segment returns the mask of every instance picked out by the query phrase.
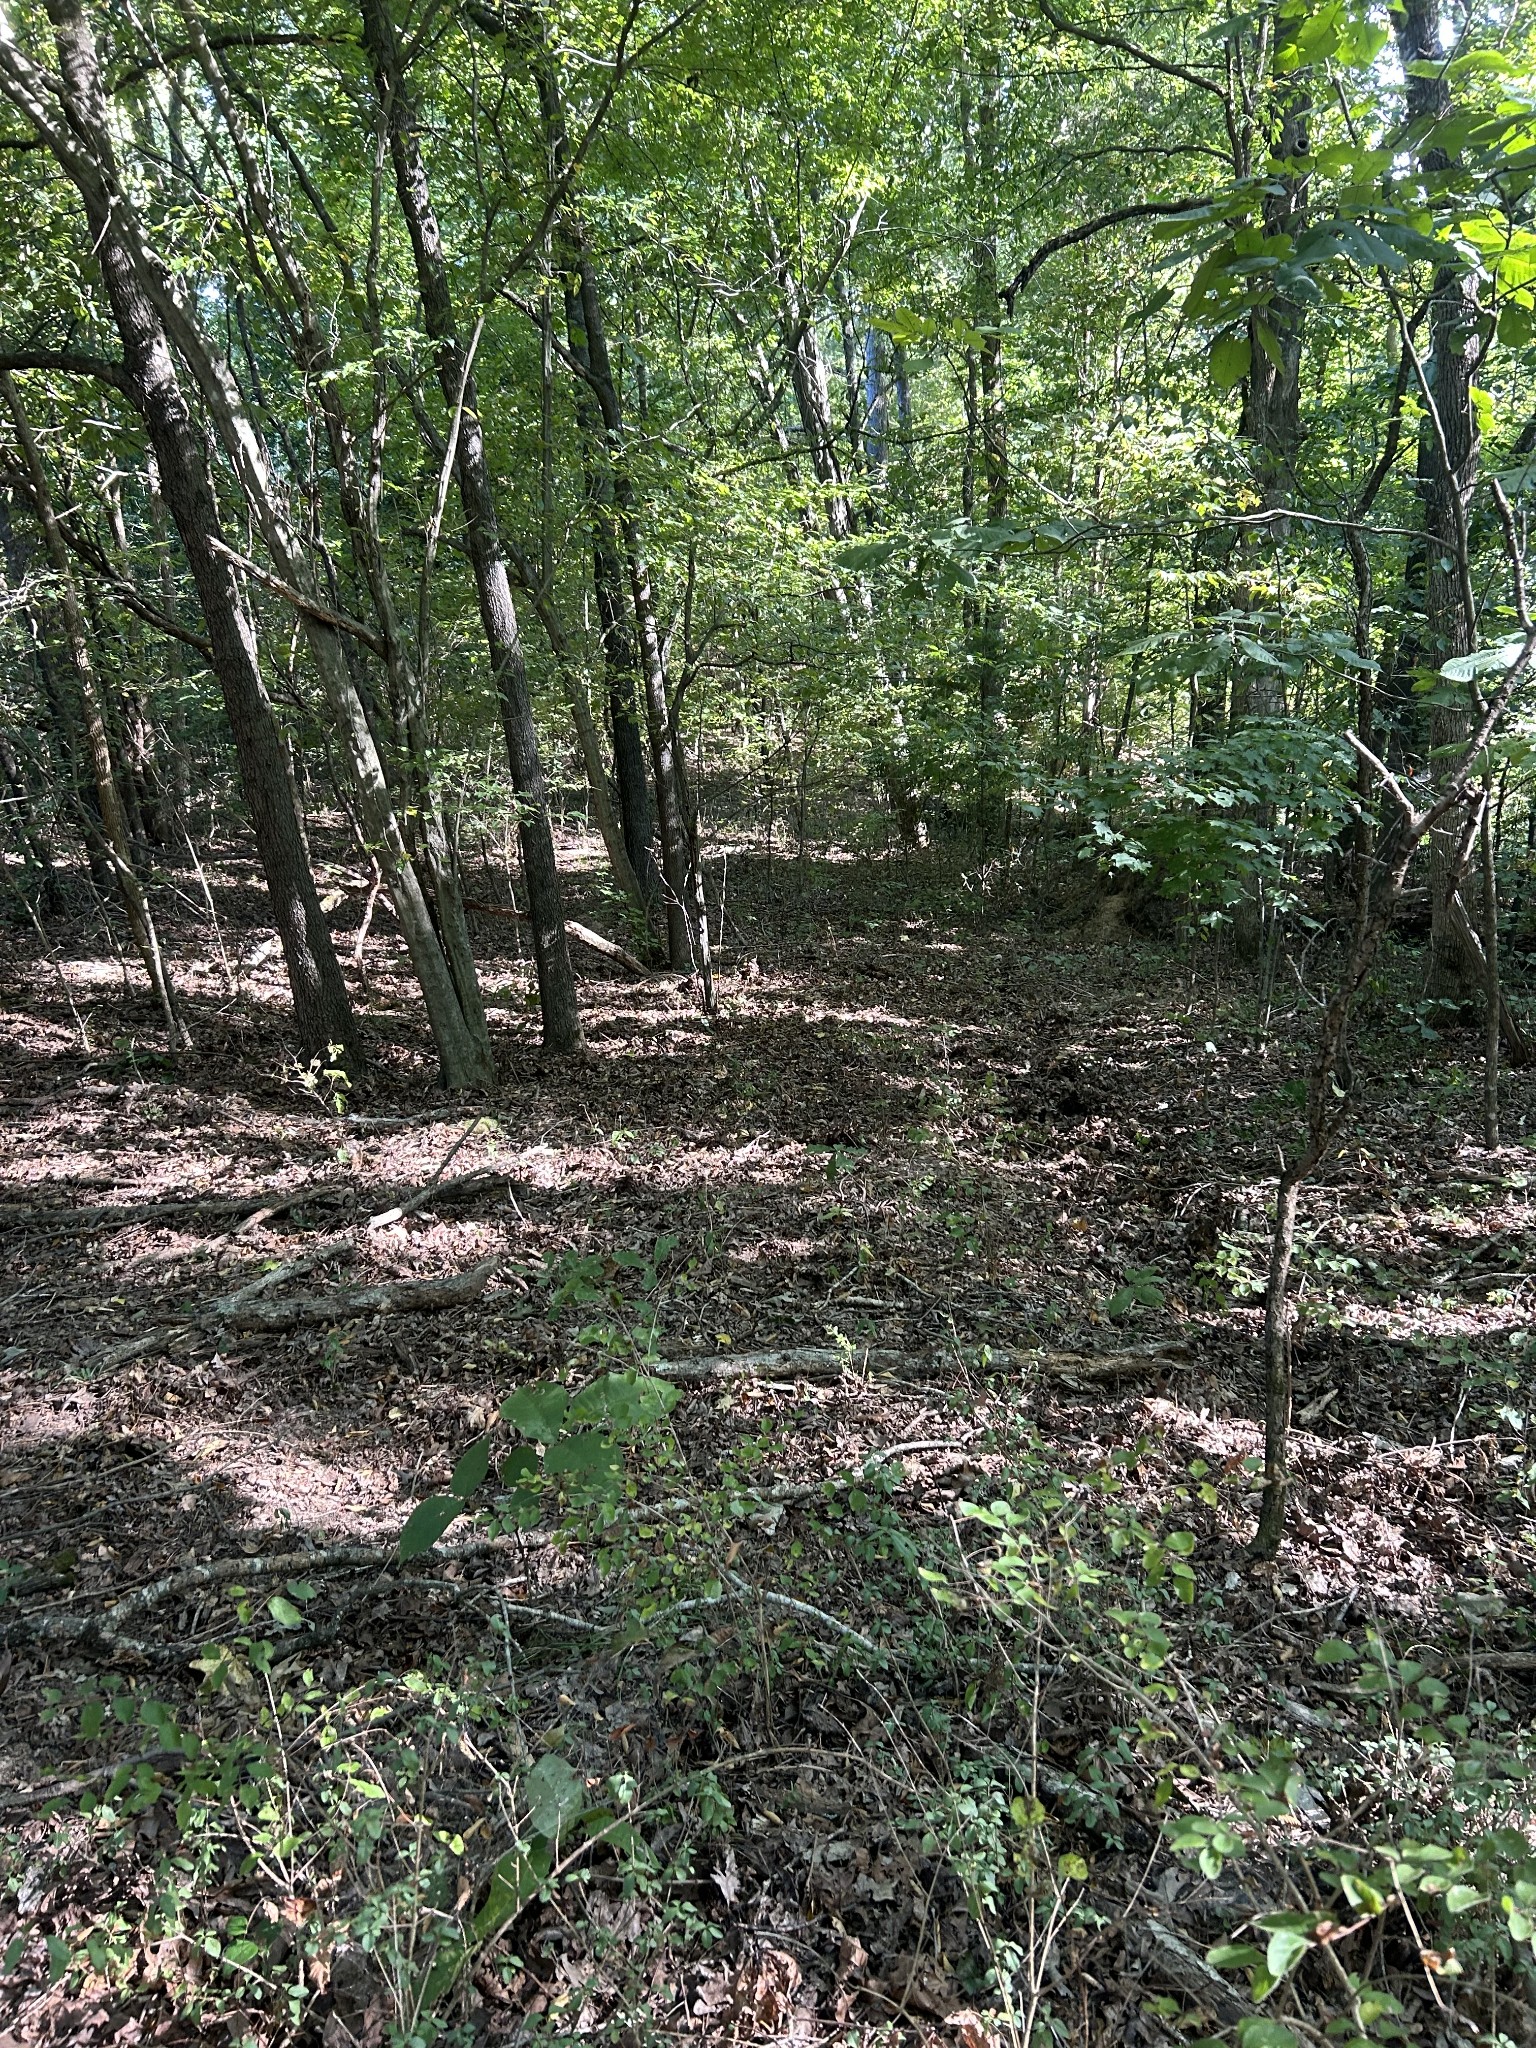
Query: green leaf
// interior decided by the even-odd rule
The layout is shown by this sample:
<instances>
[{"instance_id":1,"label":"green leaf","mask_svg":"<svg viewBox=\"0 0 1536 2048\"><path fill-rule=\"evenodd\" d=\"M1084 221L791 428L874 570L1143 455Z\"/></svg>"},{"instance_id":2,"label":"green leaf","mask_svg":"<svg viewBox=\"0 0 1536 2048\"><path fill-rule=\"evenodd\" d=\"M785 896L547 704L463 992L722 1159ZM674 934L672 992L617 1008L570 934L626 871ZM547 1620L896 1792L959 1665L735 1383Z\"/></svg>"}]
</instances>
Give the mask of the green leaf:
<instances>
[{"instance_id":1,"label":"green leaf","mask_svg":"<svg viewBox=\"0 0 1536 2048\"><path fill-rule=\"evenodd\" d=\"M399 1553L402 1559L411 1559L430 1551L450 1525L463 1510L464 1502L456 1495L432 1496L418 1504L401 1531Z\"/></svg>"},{"instance_id":2,"label":"green leaf","mask_svg":"<svg viewBox=\"0 0 1536 2048\"><path fill-rule=\"evenodd\" d=\"M836 558L840 567L858 573L881 567L895 555L900 544L895 538L858 542L839 550Z\"/></svg>"},{"instance_id":3,"label":"green leaf","mask_svg":"<svg viewBox=\"0 0 1536 2048\"><path fill-rule=\"evenodd\" d=\"M1445 1904L1448 1910L1454 1913L1458 1913L1468 1910L1484 1901L1485 1895L1472 1885L1463 1883L1450 1886L1445 1895Z\"/></svg>"},{"instance_id":4,"label":"green leaf","mask_svg":"<svg viewBox=\"0 0 1536 2048\"><path fill-rule=\"evenodd\" d=\"M930 316L926 316L909 307L899 307L884 317L871 319L870 325L878 331L886 333L895 341L904 345L919 341L932 339L938 334L938 322Z\"/></svg>"},{"instance_id":5,"label":"green leaf","mask_svg":"<svg viewBox=\"0 0 1536 2048\"><path fill-rule=\"evenodd\" d=\"M1251 1943L1219 1944L1208 1951L1206 1960L1216 1969L1254 1969L1264 1960L1261 1951Z\"/></svg>"},{"instance_id":6,"label":"green leaf","mask_svg":"<svg viewBox=\"0 0 1536 2048\"><path fill-rule=\"evenodd\" d=\"M1238 2031L1241 2048L1301 2048L1297 2035L1288 2027L1262 2016L1254 2015L1240 2022Z\"/></svg>"},{"instance_id":7,"label":"green leaf","mask_svg":"<svg viewBox=\"0 0 1536 2048\"><path fill-rule=\"evenodd\" d=\"M539 1470L539 1453L530 1446L515 1446L501 1464L499 1475L502 1486L513 1487Z\"/></svg>"},{"instance_id":8,"label":"green leaf","mask_svg":"<svg viewBox=\"0 0 1536 2048\"><path fill-rule=\"evenodd\" d=\"M555 1841L566 1824L585 1809L586 1797L584 1781L562 1758L552 1753L544 1756L531 1769L524 1782L523 1793L528 1805L529 1824L539 1834Z\"/></svg>"},{"instance_id":9,"label":"green leaf","mask_svg":"<svg viewBox=\"0 0 1536 2048\"><path fill-rule=\"evenodd\" d=\"M46 1949L49 1961L49 1985L57 1982L69 1969L71 1962L71 1954L67 1945L56 1936L47 1936L46 1941Z\"/></svg>"},{"instance_id":10,"label":"green leaf","mask_svg":"<svg viewBox=\"0 0 1536 2048\"><path fill-rule=\"evenodd\" d=\"M625 1433L639 1431L662 1419L676 1406L680 1391L667 1381L632 1370L607 1374L580 1391L570 1405L568 1423L597 1423Z\"/></svg>"},{"instance_id":11,"label":"green leaf","mask_svg":"<svg viewBox=\"0 0 1536 2048\"><path fill-rule=\"evenodd\" d=\"M1343 1872L1340 1879L1341 1887L1349 1903L1356 1909L1374 1915L1380 1915L1386 1908L1385 1894L1373 1884L1349 1872Z\"/></svg>"},{"instance_id":12,"label":"green leaf","mask_svg":"<svg viewBox=\"0 0 1536 2048\"><path fill-rule=\"evenodd\" d=\"M304 1618L300 1609L284 1595L276 1594L271 1597L267 1604L269 1613L277 1624L283 1628L295 1628L301 1626Z\"/></svg>"},{"instance_id":13,"label":"green leaf","mask_svg":"<svg viewBox=\"0 0 1536 2048\"><path fill-rule=\"evenodd\" d=\"M0 1964L0 1977L7 1977L13 1974L25 1951L27 1936L18 1934L8 1945Z\"/></svg>"},{"instance_id":14,"label":"green leaf","mask_svg":"<svg viewBox=\"0 0 1536 2048\"><path fill-rule=\"evenodd\" d=\"M486 1899L473 1916L472 1930L477 1943L487 1943L506 1927L537 1894L552 1865L551 1849L547 1841L534 1841L527 1849L515 1850L502 1858L493 1871Z\"/></svg>"},{"instance_id":15,"label":"green leaf","mask_svg":"<svg viewBox=\"0 0 1536 2048\"><path fill-rule=\"evenodd\" d=\"M449 1484L451 1493L463 1500L468 1498L485 1479L489 1470L490 1449L489 1438L482 1436L469 1446L456 1463Z\"/></svg>"},{"instance_id":16,"label":"green leaf","mask_svg":"<svg viewBox=\"0 0 1536 2048\"><path fill-rule=\"evenodd\" d=\"M1445 680L1461 683L1469 682L1482 674L1506 670L1511 667L1522 651L1525 643L1522 637L1507 641L1499 646L1481 649L1471 654L1449 660L1441 666L1439 673Z\"/></svg>"},{"instance_id":17,"label":"green leaf","mask_svg":"<svg viewBox=\"0 0 1536 2048\"><path fill-rule=\"evenodd\" d=\"M468 1950L462 1941L450 1938L437 1949L428 1972L421 1998L422 2010L432 2012L452 1988L468 1959Z\"/></svg>"},{"instance_id":18,"label":"green leaf","mask_svg":"<svg viewBox=\"0 0 1536 2048\"><path fill-rule=\"evenodd\" d=\"M1511 299L1500 308L1497 331L1498 341L1506 347L1523 347L1531 341L1536 328L1536 315L1531 307Z\"/></svg>"},{"instance_id":19,"label":"green leaf","mask_svg":"<svg viewBox=\"0 0 1536 2048\"><path fill-rule=\"evenodd\" d=\"M1080 1854L1068 1853L1058 1857L1057 1868L1062 1878L1086 1884L1089 1874L1087 1862Z\"/></svg>"},{"instance_id":20,"label":"green leaf","mask_svg":"<svg viewBox=\"0 0 1536 2048\"><path fill-rule=\"evenodd\" d=\"M1321 1666L1332 1666L1356 1660L1359 1654L1355 1647L1345 1641L1333 1639L1319 1644L1314 1652L1314 1661Z\"/></svg>"},{"instance_id":21,"label":"green leaf","mask_svg":"<svg viewBox=\"0 0 1536 2048\"><path fill-rule=\"evenodd\" d=\"M568 1473L573 1474L590 1473L602 1469L614 1470L620 1462L620 1450L599 1432L591 1431L562 1438L546 1452L544 1468L548 1474Z\"/></svg>"},{"instance_id":22,"label":"green leaf","mask_svg":"<svg viewBox=\"0 0 1536 2048\"><path fill-rule=\"evenodd\" d=\"M1225 335L1218 338L1213 345L1210 354L1210 371L1213 383L1222 391L1230 391L1242 382L1250 371L1252 352L1249 339L1242 335Z\"/></svg>"},{"instance_id":23,"label":"green leaf","mask_svg":"<svg viewBox=\"0 0 1536 2048\"><path fill-rule=\"evenodd\" d=\"M80 1721L80 1733L83 1740L94 1740L101 1730L106 1715L106 1704L104 1700L94 1699L86 1702L81 1712Z\"/></svg>"},{"instance_id":24,"label":"green leaf","mask_svg":"<svg viewBox=\"0 0 1536 2048\"><path fill-rule=\"evenodd\" d=\"M1314 1945L1308 1937L1297 1930L1282 1927L1271 1934L1265 1954L1265 1966L1272 1978L1278 1983Z\"/></svg>"},{"instance_id":25,"label":"green leaf","mask_svg":"<svg viewBox=\"0 0 1536 2048\"><path fill-rule=\"evenodd\" d=\"M547 1382L519 1390L501 1404L501 1417L536 1442L549 1444L558 1437L568 1402L567 1390L557 1383Z\"/></svg>"}]
</instances>

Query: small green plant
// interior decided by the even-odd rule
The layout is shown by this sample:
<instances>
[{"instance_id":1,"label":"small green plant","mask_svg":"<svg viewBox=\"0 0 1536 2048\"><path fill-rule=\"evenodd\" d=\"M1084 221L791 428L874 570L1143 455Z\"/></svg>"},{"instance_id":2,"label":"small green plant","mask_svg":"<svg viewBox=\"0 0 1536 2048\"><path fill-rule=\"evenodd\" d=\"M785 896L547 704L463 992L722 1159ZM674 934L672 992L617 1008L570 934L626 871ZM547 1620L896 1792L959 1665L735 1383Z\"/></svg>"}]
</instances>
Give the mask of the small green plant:
<instances>
[{"instance_id":1,"label":"small green plant","mask_svg":"<svg viewBox=\"0 0 1536 2048\"><path fill-rule=\"evenodd\" d=\"M547 1498L558 1492L571 1508L599 1525L615 1511L624 1491L624 1449L668 1415L679 1397L671 1384L631 1369L606 1374L573 1394L555 1380L524 1388L503 1401L499 1418L524 1439L501 1454L497 1467L500 1495L495 1512L513 1528L531 1528L540 1521ZM490 1478L497 1444L489 1433L475 1440L457 1460L447 1492L419 1502L400 1534L400 1555L407 1559L429 1552Z\"/></svg>"},{"instance_id":2,"label":"small green plant","mask_svg":"<svg viewBox=\"0 0 1536 2048\"><path fill-rule=\"evenodd\" d=\"M353 1081L340 1061L345 1048L339 1043L329 1043L323 1054L315 1053L307 1063L291 1057L287 1064L287 1078L316 1103L324 1105L338 1118L345 1113Z\"/></svg>"},{"instance_id":3,"label":"small green plant","mask_svg":"<svg viewBox=\"0 0 1536 2048\"><path fill-rule=\"evenodd\" d=\"M1134 1268L1127 1273L1124 1283L1105 1303L1105 1314L1112 1319L1119 1319L1130 1314L1138 1307L1162 1308L1166 1298L1158 1276L1154 1269Z\"/></svg>"}]
</instances>

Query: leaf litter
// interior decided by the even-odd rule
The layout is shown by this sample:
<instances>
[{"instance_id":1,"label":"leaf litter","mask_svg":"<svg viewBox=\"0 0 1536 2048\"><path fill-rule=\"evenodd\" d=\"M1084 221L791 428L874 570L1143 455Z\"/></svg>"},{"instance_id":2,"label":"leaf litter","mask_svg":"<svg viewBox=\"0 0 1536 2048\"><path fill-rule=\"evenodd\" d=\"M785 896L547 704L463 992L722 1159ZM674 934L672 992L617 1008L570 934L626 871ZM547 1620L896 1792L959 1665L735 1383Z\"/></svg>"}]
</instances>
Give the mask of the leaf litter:
<instances>
[{"instance_id":1,"label":"leaf litter","mask_svg":"<svg viewBox=\"0 0 1536 2048\"><path fill-rule=\"evenodd\" d=\"M308 1670L352 1757L409 1713L408 1674L478 1692L480 1720L454 1706L411 1798L455 1841L473 1911L517 1799L554 1842L619 1774L634 1784L633 1846L599 1842L551 1892L536 1885L453 1991L476 2038L930 2039L981 2048L1045 2013L1074 2038L1159 2041L1202 1997L1168 1954L1204 1955L1251 1903L1231 1871L1206 1876L1169 1851L1154 1739L1100 1671L1046 1638L981 1670L952 1648L989 1599L966 1509L1005 1495L1044 1445L1068 1482L1114 1469L1124 1514L1153 1529L1175 1510L1210 1627L1182 1639L1199 1685L1222 1688L1240 1722L1359 1746L1352 1689L1313 1656L1319 1644L1386 1628L1447 1678L1521 1717L1530 1697L1529 1150L1484 1155L1463 1138L1454 1067L1381 1037L1355 1146L1305 1203L1310 1270L1297 1351L1299 1431L1290 1536L1273 1568L1246 1565L1260 1415L1258 1254L1289 1045L1243 992L1171 946L1093 947L984 920L960 932L878 868L829 867L791 919L743 866L737 912L754 945L706 1032L675 985L589 981L590 1054L566 1071L507 1023L500 1097L467 1110L433 1095L428 1047L391 1022L370 1101L355 1121L327 1117L283 1085L253 1017L184 1071L104 1073L81 1060L44 976L7 961L6 1351L0 1372L9 1902L0 1916L10 2041L186 2041L230 2037L231 1995L196 1939L135 1934L151 1868L178 1840L175 1770L129 1721L93 1750L72 1707L107 1675L233 1743L259 1704L228 1587L254 1574L290 1687ZM548 1279L627 1251L651 1259L666 1241L641 1354L684 1362L830 1347L837 1375L678 1379L674 1464L641 1480L647 1527L699 1522L695 1503L723 1499L668 1628L636 1629L600 1543L533 1527L392 1562L397 1533L521 1387L592 1374L591 1312ZM295 2013L251 2001L251 2039L383 2042L400 2019L400 1984L352 1937L304 1957ZM348 1243L270 1299L444 1278L496 1261L478 1300L231 1331L207 1307L339 1237ZM188 1924L270 1923L300 1952L326 1885L232 1867ZM1006 1792L1084 1881L1046 1940L1020 1882ZM150 1775L148 1805L111 1855L77 1809L123 1758ZM96 1616L168 1583L132 1624L148 1656L46 1630L47 1617ZM1370 1788L1345 1765L1313 1806L1325 1828ZM908 1565L948 1545L955 1562L946 1611ZM363 1228L439 1176L453 1146L453 1181L380 1229ZM1017 1364L1032 1350L1083 1358L1082 1381ZM1131 1350L1146 1367L1095 1383L1092 1361ZM1530 1114L1530 1078L1508 1076L1508 1127ZM80 1972L80 1928L123 1930ZM294 1737L294 1772L319 1765L314 1720ZM382 956L369 974L377 1008L402 1001ZM193 1658L233 1675L210 1699Z\"/></svg>"}]
</instances>

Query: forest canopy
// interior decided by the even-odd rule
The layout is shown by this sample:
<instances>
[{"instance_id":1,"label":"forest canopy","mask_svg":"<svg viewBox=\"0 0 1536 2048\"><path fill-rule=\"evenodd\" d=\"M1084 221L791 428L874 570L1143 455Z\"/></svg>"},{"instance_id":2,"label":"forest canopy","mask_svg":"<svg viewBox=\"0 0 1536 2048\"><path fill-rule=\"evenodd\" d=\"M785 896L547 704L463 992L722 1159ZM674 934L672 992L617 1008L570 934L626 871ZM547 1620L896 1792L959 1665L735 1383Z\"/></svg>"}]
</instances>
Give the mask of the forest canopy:
<instances>
[{"instance_id":1,"label":"forest canopy","mask_svg":"<svg viewBox=\"0 0 1536 2048\"><path fill-rule=\"evenodd\" d=\"M62 680L56 610L73 584L128 836L152 847L171 819L240 782L251 817L292 810L275 774L340 800L401 916L449 1081L489 1071L457 878L458 840L517 822L550 1042L579 1031L543 812L577 803L605 839L614 904L679 967L707 971L707 847L715 823L826 824L875 844L966 836L998 857L1040 832L1087 833L1086 853L1215 923L1282 917L1377 788L1370 758L1417 775L1467 724L1480 683L1518 653L1521 602L1510 579L1532 479L1532 100L1519 18L1328 5L1080 19L989 4L893 17L857 6L319 11L299 18L14 11L3 32L8 768L12 841L32 867L59 826L105 831L90 720ZM284 946L324 1033L350 1035L283 817L257 824L269 879L307 900ZM1524 817L1524 726L1513 706L1497 737L1500 844ZM1436 888L1437 973L1466 975Z\"/></svg>"}]
</instances>

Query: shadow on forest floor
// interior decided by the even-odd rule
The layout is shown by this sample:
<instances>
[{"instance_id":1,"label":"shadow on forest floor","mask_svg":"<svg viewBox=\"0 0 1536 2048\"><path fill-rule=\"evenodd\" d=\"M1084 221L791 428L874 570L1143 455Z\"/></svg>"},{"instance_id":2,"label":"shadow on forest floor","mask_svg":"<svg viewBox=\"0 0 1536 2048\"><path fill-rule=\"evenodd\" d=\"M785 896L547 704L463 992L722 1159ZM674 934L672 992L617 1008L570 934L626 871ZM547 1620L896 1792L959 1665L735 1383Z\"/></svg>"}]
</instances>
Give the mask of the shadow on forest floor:
<instances>
[{"instance_id":1,"label":"shadow on forest floor","mask_svg":"<svg viewBox=\"0 0 1536 2048\"><path fill-rule=\"evenodd\" d=\"M672 1361L841 1345L847 1371L690 1385L674 1417L677 1458L653 1497L718 1488L725 1470L795 1495L710 1530L687 1522L715 1603L724 1568L893 1640L933 1620L900 1541L947 1542L963 1500L1003 1494L1042 1454L1085 1481L1115 1457L1127 1510L1153 1521L1182 1499L1202 1603L1221 1623L1203 1668L1242 1688L1315 1689L1311 1645L1365 1619L1465 1647L1467 1599L1515 1612L1529 1575L1528 1444L1533 1077L1507 1078L1505 1150L1476 1150L1474 1033L1411 1046L1382 1013L1361 1037L1364 1108L1345 1154L1304 1202L1298 1468L1290 1537L1273 1571L1247 1570L1265 1204L1307 1007L1263 1021L1244 975L1212 954L1122 939L1102 948L998 918L956 930L925 867L904 861L805 862L790 903L761 859L735 859L719 1020L706 1026L686 983L585 978L588 1054L565 1064L537 1050L526 963L491 919L480 936L502 1084L486 1104L443 1097L391 932L374 927L360 991L379 1063L350 1114L328 1115L282 1050L281 990L268 967L226 983L223 961L251 947L249 876L220 869L221 954L206 923L169 934L200 1050L174 1070L156 1054L153 1013L84 924L55 923L53 962L31 961L24 931L4 935L1 1383L6 1726L0 1776L15 1789L18 1952L5 1983L19 2040L201 2037L186 1973L100 1966L51 1987L44 1939L107 1913L117 1880L31 1811L45 1787L91 1769L72 1704L107 1674L193 1712L196 1650L239 1636L235 1571L304 1553L322 1587L300 1646L335 1695L417 1667L504 1669L529 1732L599 1782L626 1758L642 1787L688 1765L729 1784L704 1870L645 1903L599 1886L579 1937L553 1905L500 1977L476 1976L480 2030L602 2022L637 1992L611 1952L645 1952L648 2009L675 2032L765 2037L893 2022L955 2040L994 1996L972 1879L903 1833L913 1785L942 1779L923 1688L893 1688L786 1637L768 1693L726 1630L697 1653L731 1668L711 1687L675 1645L657 1666L581 1646L605 1597L593 1545L541 1534L425 1571L391 1569L386 1546L518 1385L599 1363L590 1310L548 1282L583 1257L601 1268L610 1338L645 1310L615 1251L657 1258L655 1353ZM237 1329L211 1304L328 1242L334 1249L267 1300L454 1274L496 1258L490 1287L467 1307L325 1316L289 1329ZM371 1963L351 1989L320 1966L306 1980L300 2039L380 2040L392 2006ZM1057 1668L1015 1753L1070 1771L1107 1711ZM1078 2031L1107 2039L1146 1998L1145 1969L1080 1920L1051 1970L1096 1955L1102 1994ZM826 1483L903 1444L872 1535L801 1528ZM1095 1895L1112 1921L1156 1847L1153 1811L1099 1835ZM166 1579L177 1583L135 1614L149 1660L36 1621L101 1613ZM881 1792L853 1761L878 1730L908 1789ZM944 1710L999 1740L976 1677ZM1084 1362L1046 1375L992 1357L1039 1348ZM443 1187L398 1222L368 1223L441 1172ZM1163 1893L1198 1931L1216 1890ZM1530 1657L1495 1629L1516 1699ZM666 1820L649 1847L659 1869L678 1851ZM1190 1466L1234 1483L1206 1502Z\"/></svg>"}]
</instances>

